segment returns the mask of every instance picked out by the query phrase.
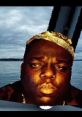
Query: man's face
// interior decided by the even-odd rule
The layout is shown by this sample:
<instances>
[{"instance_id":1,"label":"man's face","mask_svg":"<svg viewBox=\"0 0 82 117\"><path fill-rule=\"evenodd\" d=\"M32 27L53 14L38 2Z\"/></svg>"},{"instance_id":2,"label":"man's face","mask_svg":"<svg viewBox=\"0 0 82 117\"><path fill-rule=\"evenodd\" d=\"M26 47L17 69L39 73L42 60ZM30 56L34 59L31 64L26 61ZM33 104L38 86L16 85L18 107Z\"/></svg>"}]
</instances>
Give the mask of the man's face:
<instances>
[{"instance_id":1,"label":"man's face","mask_svg":"<svg viewBox=\"0 0 82 117\"><path fill-rule=\"evenodd\" d=\"M28 52L24 62L22 65L22 71L21 75L22 77L21 79L24 90L25 96L27 96L32 102L33 103L39 105L51 105L61 103L65 95L66 91L68 91L68 89L70 82L71 72L71 68L72 60L70 55L66 50L59 46L51 42L44 40L38 40L36 41L31 46L31 47Z\"/></svg>"}]
</instances>

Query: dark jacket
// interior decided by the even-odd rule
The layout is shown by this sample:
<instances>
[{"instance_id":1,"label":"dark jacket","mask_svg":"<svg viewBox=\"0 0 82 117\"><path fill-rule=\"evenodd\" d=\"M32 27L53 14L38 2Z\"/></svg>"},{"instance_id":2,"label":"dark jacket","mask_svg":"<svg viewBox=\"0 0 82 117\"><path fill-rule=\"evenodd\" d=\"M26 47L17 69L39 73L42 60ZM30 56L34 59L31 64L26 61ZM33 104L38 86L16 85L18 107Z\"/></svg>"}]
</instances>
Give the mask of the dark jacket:
<instances>
[{"instance_id":1,"label":"dark jacket","mask_svg":"<svg viewBox=\"0 0 82 117\"><path fill-rule=\"evenodd\" d=\"M22 92L22 88L21 83L22 82L18 81L12 84L7 85L1 88L0 89L0 100L4 100L18 102L22 103L23 101ZM80 107L82 108L82 91L81 90L76 88L72 86L71 87L70 95L67 95L67 99L64 101L66 101L66 105L70 105Z\"/></svg>"}]
</instances>

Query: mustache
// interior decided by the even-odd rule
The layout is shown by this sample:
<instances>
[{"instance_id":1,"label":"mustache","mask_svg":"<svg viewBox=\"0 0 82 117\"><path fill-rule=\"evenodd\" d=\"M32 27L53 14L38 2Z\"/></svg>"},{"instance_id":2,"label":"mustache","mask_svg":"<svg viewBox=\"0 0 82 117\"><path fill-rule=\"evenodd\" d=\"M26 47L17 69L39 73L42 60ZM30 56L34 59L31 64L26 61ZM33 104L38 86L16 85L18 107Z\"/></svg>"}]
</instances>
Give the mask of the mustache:
<instances>
[{"instance_id":1,"label":"mustache","mask_svg":"<svg viewBox=\"0 0 82 117\"><path fill-rule=\"evenodd\" d=\"M56 84L57 83L52 81L48 82L45 80L41 81L35 86L37 87L41 87L39 88L44 87L50 86L48 87L50 87L59 89L60 87Z\"/></svg>"},{"instance_id":2,"label":"mustache","mask_svg":"<svg viewBox=\"0 0 82 117\"><path fill-rule=\"evenodd\" d=\"M39 83L38 88L51 88L55 89L57 87L55 86L51 83L45 83L47 82L40 84Z\"/></svg>"}]
</instances>

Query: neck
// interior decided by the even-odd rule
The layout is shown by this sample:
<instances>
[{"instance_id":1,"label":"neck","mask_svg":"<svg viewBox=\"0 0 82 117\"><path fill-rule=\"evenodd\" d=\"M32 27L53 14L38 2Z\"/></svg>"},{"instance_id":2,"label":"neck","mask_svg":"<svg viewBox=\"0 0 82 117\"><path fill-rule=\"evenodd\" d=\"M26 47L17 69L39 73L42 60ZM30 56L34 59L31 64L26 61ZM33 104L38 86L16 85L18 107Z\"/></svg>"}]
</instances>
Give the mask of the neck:
<instances>
[{"instance_id":1,"label":"neck","mask_svg":"<svg viewBox=\"0 0 82 117\"><path fill-rule=\"evenodd\" d=\"M33 104L29 99L25 98L24 94L22 93L23 100L22 103L27 104L25 103L32 104ZM47 107L51 108L53 106L49 105L42 105L39 107L44 108L49 108ZM64 100L62 101L61 102L61 103L55 105L66 105L66 101ZM53 103L53 105L54 105L54 104Z\"/></svg>"}]
</instances>

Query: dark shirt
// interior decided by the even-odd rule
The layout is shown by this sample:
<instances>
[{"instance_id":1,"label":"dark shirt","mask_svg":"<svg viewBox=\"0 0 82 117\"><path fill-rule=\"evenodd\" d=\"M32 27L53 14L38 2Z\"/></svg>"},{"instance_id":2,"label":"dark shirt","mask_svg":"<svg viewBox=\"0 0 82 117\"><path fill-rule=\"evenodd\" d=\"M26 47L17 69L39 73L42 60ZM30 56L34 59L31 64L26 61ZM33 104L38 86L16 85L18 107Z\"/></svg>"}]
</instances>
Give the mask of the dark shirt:
<instances>
[{"instance_id":1,"label":"dark shirt","mask_svg":"<svg viewBox=\"0 0 82 117\"><path fill-rule=\"evenodd\" d=\"M0 88L0 100L3 100L16 102L23 103L23 98L22 93L23 95L22 88L21 81L16 81L15 83L11 84L5 86ZM82 91L81 90L76 88L72 86L71 85L70 95L67 95L67 97L65 101L66 102L65 105L70 105L80 107L82 108Z\"/></svg>"}]
</instances>

